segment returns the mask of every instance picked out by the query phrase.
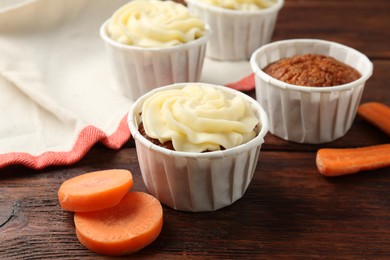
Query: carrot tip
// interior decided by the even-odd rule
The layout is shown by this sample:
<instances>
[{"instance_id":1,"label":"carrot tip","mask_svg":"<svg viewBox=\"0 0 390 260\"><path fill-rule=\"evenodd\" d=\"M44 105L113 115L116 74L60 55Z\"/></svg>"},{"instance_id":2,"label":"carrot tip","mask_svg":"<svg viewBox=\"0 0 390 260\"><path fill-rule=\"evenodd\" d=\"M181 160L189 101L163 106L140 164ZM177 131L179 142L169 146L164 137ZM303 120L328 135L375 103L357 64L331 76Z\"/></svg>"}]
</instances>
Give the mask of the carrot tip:
<instances>
[{"instance_id":1,"label":"carrot tip","mask_svg":"<svg viewBox=\"0 0 390 260\"><path fill-rule=\"evenodd\" d=\"M376 145L354 148L330 148L318 149L316 157L316 164L319 172L324 175L329 176L338 176L356 173L360 171L374 170L377 169L390 166L390 144L382 144L380 145Z\"/></svg>"}]
</instances>

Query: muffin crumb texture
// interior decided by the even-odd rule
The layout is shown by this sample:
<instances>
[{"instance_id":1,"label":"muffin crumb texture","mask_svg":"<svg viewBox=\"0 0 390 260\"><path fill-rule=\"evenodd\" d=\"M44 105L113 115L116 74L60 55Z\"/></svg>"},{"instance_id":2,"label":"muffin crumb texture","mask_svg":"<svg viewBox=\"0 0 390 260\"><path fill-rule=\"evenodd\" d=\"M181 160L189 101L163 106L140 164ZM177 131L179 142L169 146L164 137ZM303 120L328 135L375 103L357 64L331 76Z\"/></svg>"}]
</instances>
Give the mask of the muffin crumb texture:
<instances>
[{"instance_id":1,"label":"muffin crumb texture","mask_svg":"<svg viewBox=\"0 0 390 260\"><path fill-rule=\"evenodd\" d=\"M141 135L145 137L148 140L154 144L162 147L167 149L174 150L175 150L173 146L172 141L170 141L170 140L163 143L162 143L157 139L149 137L146 133L142 121L138 127L138 129Z\"/></svg>"},{"instance_id":2,"label":"muffin crumb texture","mask_svg":"<svg viewBox=\"0 0 390 260\"><path fill-rule=\"evenodd\" d=\"M326 87L342 85L352 82L360 78L361 74L353 68L331 57L323 55L313 54L306 54L302 55L297 55L290 58L285 58L270 64L263 69L264 72L277 79L290 84L302 86L321 87Z\"/></svg>"}]
</instances>

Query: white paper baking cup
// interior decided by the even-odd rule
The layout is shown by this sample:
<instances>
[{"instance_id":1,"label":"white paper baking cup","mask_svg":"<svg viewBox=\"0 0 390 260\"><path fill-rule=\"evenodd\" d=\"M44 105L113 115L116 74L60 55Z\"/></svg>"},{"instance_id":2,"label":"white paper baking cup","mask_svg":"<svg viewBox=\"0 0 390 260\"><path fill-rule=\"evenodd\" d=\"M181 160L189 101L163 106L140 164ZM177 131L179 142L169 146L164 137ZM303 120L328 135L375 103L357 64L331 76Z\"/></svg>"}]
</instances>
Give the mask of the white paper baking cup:
<instances>
[{"instance_id":1,"label":"white paper baking cup","mask_svg":"<svg viewBox=\"0 0 390 260\"><path fill-rule=\"evenodd\" d=\"M122 44L111 39L107 33L106 27L108 23L108 19L100 28L100 34L105 43L108 56L116 82L115 89L120 93L134 100L151 90L158 87L174 83L185 82L194 82L199 80L205 55L206 44L210 36L210 31L208 27L204 36L195 40L181 45L158 48L146 48Z\"/></svg>"},{"instance_id":2,"label":"white paper baking cup","mask_svg":"<svg viewBox=\"0 0 390 260\"><path fill-rule=\"evenodd\" d=\"M284 0L279 0L272 6L266 9L251 11L243 11L226 9L210 5L197 0L185 0L190 11L198 16L210 26L212 33L207 47L206 56L212 58L220 60L229 60L233 61L242 60L249 60L253 52L261 46L269 42L272 36L279 11L284 4Z\"/></svg>"},{"instance_id":3,"label":"white paper baking cup","mask_svg":"<svg viewBox=\"0 0 390 260\"><path fill-rule=\"evenodd\" d=\"M352 48L334 42L312 39L296 39L274 42L266 45L255 51L250 61L252 69L255 74L256 90L256 98L269 115L270 132L275 135L286 140L301 143L323 143L332 141L345 135L352 125L367 79L372 75L373 65L365 55ZM310 54L310 53L330 56L354 68L361 73L362 77L353 82L339 86L327 87L309 87L293 85L286 83L271 77L262 70L267 65L280 59L300 54Z\"/></svg>"},{"instance_id":4,"label":"white paper baking cup","mask_svg":"<svg viewBox=\"0 0 390 260\"><path fill-rule=\"evenodd\" d=\"M128 115L128 124L132 135L135 139L137 154L143 179L148 191L166 205L177 210L198 212L199 211L213 211L229 205L242 197L251 181L257 164L261 147L264 141L264 137L268 130L268 121L266 113L257 101L238 91L217 85L205 84L242 97L250 103L253 110L259 118L258 135L249 142L227 150L203 153L183 152L173 151L153 144L141 135L138 130L138 126L141 122L140 114L142 109L142 105L145 100L156 92L168 89L180 89L189 83L182 83L163 87L154 90L139 98L132 106Z\"/></svg>"}]
</instances>

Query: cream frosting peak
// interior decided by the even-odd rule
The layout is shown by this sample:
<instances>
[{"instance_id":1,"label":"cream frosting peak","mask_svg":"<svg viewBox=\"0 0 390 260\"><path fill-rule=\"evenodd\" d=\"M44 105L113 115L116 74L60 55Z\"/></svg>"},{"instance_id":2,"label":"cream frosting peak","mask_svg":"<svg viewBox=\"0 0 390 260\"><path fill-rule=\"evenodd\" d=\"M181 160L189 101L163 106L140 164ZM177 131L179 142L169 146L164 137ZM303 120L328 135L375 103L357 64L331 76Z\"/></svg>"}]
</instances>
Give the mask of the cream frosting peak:
<instances>
[{"instance_id":1,"label":"cream frosting peak","mask_svg":"<svg viewBox=\"0 0 390 260\"><path fill-rule=\"evenodd\" d=\"M184 5L171 1L149 0L134 0L123 6L114 13L110 19L107 28L108 35L114 40L123 44L144 47L159 47L179 45L202 37L205 33L205 23L201 20L190 13Z\"/></svg>"},{"instance_id":2,"label":"cream frosting peak","mask_svg":"<svg viewBox=\"0 0 390 260\"><path fill-rule=\"evenodd\" d=\"M187 85L182 89L173 89L156 92L155 94L145 100L142 109L142 120L145 131L148 136L152 138L157 139L162 143L167 141L171 141L176 151L194 152L213 151L223 148L228 149L247 142L256 136L255 127L259 122L248 101L239 96L230 94L208 85L191 83Z\"/></svg>"},{"instance_id":3,"label":"cream frosting peak","mask_svg":"<svg viewBox=\"0 0 390 260\"><path fill-rule=\"evenodd\" d=\"M258 10L267 8L273 5L278 1L276 0L200 0L198 1L204 2L208 4L227 9L247 11L254 10Z\"/></svg>"}]
</instances>

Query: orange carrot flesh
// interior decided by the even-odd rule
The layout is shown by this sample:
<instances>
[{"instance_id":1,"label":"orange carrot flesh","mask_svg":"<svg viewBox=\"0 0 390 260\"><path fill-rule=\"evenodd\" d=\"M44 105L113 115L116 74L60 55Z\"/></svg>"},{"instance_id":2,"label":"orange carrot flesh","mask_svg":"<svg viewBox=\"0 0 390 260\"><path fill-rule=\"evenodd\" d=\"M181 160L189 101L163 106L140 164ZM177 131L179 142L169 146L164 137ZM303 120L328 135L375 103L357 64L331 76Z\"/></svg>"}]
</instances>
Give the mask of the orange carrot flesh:
<instances>
[{"instance_id":1,"label":"orange carrot flesh","mask_svg":"<svg viewBox=\"0 0 390 260\"><path fill-rule=\"evenodd\" d=\"M356 148L326 148L317 150L316 162L319 172L327 176L337 176L355 173L361 171L378 169L384 167L390 166L390 144L383 144L379 145Z\"/></svg>"},{"instance_id":2,"label":"orange carrot flesh","mask_svg":"<svg viewBox=\"0 0 390 260\"><path fill-rule=\"evenodd\" d=\"M163 211L160 202L153 196L143 192L129 192L121 201L118 205L104 210L92 212L76 212L74 216L77 237L82 244L90 250L96 253L108 255L119 255L130 254L136 252L150 244L158 237L162 229L163 221Z\"/></svg>"},{"instance_id":3,"label":"orange carrot flesh","mask_svg":"<svg viewBox=\"0 0 390 260\"><path fill-rule=\"evenodd\" d=\"M377 127L390 136L390 107L384 104L377 102L371 102L360 105L358 109L358 115Z\"/></svg>"},{"instance_id":4,"label":"orange carrot flesh","mask_svg":"<svg viewBox=\"0 0 390 260\"><path fill-rule=\"evenodd\" d=\"M67 180L61 185L58 191L58 195L60 206L65 210L77 212L83 212L94 211L112 207L118 204L121 200L129 191L133 184L133 180L131 172L127 170L115 169L108 170L86 173Z\"/></svg>"}]
</instances>

